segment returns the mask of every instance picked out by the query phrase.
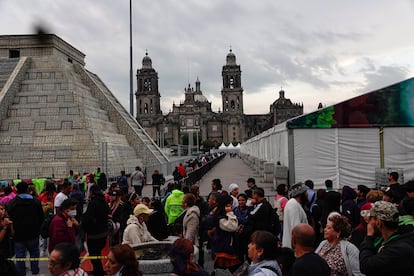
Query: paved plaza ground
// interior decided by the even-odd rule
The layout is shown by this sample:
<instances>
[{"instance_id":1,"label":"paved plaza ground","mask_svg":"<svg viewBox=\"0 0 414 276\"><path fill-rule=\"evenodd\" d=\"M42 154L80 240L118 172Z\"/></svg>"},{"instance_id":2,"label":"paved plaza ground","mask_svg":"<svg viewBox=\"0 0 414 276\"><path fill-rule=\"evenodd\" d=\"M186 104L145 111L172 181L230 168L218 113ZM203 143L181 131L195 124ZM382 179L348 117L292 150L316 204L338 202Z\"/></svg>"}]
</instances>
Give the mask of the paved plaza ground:
<instances>
[{"instance_id":1,"label":"paved plaza ground","mask_svg":"<svg viewBox=\"0 0 414 276\"><path fill-rule=\"evenodd\" d=\"M256 183L259 187L263 187L265 190L265 195L271 198L275 195L275 191L272 188L274 183L263 183L263 177L259 177L257 173L239 158L230 158L228 155L221 161L199 181L201 196L207 196L211 189L211 183L214 178L220 178L224 189L227 189L231 183L235 183L239 185L241 191L247 190L246 180L250 177L256 178ZM206 251L205 258L205 269L210 272L213 269L211 257ZM40 264L41 272L40 270L41 275L49 275L49 272L47 268L47 261L42 261ZM143 188L143 196L152 197L152 187L148 185ZM28 262L26 267L30 267ZM31 274L29 270L27 275ZM270 203L273 203L272 199Z\"/></svg>"}]
</instances>

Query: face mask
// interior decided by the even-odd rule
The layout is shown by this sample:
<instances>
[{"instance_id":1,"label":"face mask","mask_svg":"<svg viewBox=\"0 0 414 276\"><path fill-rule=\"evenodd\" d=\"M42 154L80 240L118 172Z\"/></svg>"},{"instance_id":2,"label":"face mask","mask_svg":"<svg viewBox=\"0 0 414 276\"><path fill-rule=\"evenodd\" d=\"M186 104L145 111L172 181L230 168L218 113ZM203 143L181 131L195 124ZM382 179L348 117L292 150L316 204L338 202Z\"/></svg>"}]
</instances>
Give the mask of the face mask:
<instances>
[{"instance_id":1,"label":"face mask","mask_svg":"<svg viewBox=\"0 0 414 276\"><path fill-rule=\"evenodd\" d=\"M75 210L71 210L66 213L71 217L75 217L77 215L77 211Z\"/></svg>"}]
</instances>

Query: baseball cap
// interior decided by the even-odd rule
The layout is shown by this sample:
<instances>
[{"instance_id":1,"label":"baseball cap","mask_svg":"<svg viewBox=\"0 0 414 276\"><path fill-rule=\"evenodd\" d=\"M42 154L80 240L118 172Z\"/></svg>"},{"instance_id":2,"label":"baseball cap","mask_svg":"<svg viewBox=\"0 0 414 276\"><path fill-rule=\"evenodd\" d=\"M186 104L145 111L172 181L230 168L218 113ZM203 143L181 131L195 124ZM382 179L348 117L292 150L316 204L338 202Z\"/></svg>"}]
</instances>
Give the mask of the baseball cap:
<instances>
[{"instance_id":1,"label":"baseball cap","mask_svg":"<svg viewBox=\"0 0 414 276\"><path fill-rule=\"evenodd\" d=\"M370 212L370 216L373 217L377 218L384 221L393 222L398 222L399 217L399 213L397 208L395 204L389 202L383 201L378 201L373 204L371 209Z\"/></svg>"},{"instance_id":2,"label":"baseball cap","mask_svg":"<svg viewBox=\"0 0 414 276\"><path fill-rule=\"evenodd\" d=\"M145 204L138 204L134 209L134 216L137 216L141 214L151 214L153 211L153 209L149 209Z\"/></svg>"},{"instance_id":3,"label":"baseball cap","mask_svg":"<svg viewBox=\"0 0 414 276\"><path fill-rule=\"evenodd\" d=\"M363 217L370 216L370 211L372 207L373 204L370 202L366 202L366 203L362 205L360 211L360 215Z\"/></svg>"},{"instance_id":4,"label":"baseball cap","mask_svg":"<svg viewBox=\"0 0 414 276\"><path fill-rule=\"evenodd\" d=\"M308 187L306 186L301 182L295 184L291 187L290 194L291 197L295 197L306 192L308 189Z\"/></svg>"}]
</instances>

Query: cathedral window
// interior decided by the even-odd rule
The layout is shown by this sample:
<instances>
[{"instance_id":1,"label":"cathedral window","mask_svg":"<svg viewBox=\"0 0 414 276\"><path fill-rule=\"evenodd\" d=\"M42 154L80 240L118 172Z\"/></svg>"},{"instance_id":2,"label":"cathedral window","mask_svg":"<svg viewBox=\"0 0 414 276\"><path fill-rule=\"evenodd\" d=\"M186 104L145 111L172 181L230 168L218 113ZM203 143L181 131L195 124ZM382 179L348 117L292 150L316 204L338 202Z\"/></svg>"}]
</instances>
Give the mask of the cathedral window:
<instances>
[{"instance_id":1,"label":"cathedral window","mask_svg":"<svg viewBox=\"0 0 414 276\"><path fill-rule=\"evenodd\" d=\"M229 88L232 88L230 89L234 88L234 78L232 75L229 80Z\"/></svg>"},{"instance_id":2,"label":"cathedral window","mask_svg":"<svg viewBox=\"0 0 414 276\"><path fill-rule=\"evenodd\" d=\"M144 105L144 114L148 114L148 105L146 102Z\"/></svg>"},{"instance_id":3,"label":"cathedral window","mask_svg":"<svg viewBox=\"0 0 414 276\"><path fill-rule=\"evenodd\" d=\"M149 79L145 79L144 84L144 91L151 91L151 80Z\"/></svg>"},{"instance_id":4,"label":"cathedral window","mask_svg":"<svg viewBox=\"0 0 414 276\"><path fill-rule=\"evenodd\" d=\"M231 109L235 109L235 103L233 99L230 103L230 107Z\"/></svg>"},{"instance_id":5,"label":"cathedral window","mask_svg":"<svg viewBox=\"0 0 414 276\"><path fill-rule=\"evenodd\" d=\"M142 84L143 80L141 79L139 79L138 84L138 91L142 91L142 90L143 82Z\"/></svg>"}]
</instances>

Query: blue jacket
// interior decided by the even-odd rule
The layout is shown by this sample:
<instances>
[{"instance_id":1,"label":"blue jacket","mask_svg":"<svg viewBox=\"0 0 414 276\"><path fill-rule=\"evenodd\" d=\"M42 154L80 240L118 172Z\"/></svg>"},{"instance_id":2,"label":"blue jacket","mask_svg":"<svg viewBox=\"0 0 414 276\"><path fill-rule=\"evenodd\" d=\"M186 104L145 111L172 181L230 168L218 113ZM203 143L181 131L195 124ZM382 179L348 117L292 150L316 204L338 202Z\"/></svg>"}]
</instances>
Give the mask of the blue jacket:
<instances>
[{"instance_id":1,"label":"blue jacket","mask_svg":"<svg viewBox=\"0 0 414 276\"><path fill-rule=\"evenodd\" d=\"M257 274L262 275L269 276L273 276L277 275L278 276L282 276L282 273L278 264L276 260L264 260L258 263L251 263L248 270L249 272L248 276L253 276ZM275 271L276 269L277 273L274 272L270 269L264 267L272 267Z\"/></svg>"}]
</instances>

